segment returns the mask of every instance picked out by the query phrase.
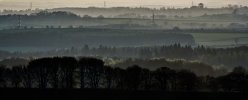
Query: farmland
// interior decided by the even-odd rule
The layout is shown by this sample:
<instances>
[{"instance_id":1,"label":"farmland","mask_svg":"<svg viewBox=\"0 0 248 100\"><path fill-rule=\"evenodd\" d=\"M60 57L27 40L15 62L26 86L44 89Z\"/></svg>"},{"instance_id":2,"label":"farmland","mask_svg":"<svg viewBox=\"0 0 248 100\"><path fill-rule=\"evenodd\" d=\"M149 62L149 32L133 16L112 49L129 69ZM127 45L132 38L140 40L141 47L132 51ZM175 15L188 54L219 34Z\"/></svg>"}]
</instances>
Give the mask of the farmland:
<instances>
[{"instance_id":1,"label":"farmland","mask_svg":"<svg viewBox=\"0 0 248 100\"><path fill-rule=\"evenodd\" d=\"M226 47L238 45L237 46L243 45L247 45L248 43L248 34L246 33L188 33L190 34L194 37L197 44L200 45L204 45L210 47Z\"/></svg>"}]
</instances>

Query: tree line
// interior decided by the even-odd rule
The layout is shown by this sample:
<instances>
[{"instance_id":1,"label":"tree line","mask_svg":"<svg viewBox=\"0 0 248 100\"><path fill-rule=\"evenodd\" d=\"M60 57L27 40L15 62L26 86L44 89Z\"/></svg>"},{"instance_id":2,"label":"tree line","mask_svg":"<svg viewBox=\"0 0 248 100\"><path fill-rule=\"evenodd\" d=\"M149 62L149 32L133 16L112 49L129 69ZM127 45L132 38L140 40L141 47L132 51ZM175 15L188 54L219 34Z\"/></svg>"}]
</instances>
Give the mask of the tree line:
<instances>
[{"instance_id":1,"label":"tree line","mask_svg":"<svg viewBox=\"0 0 248 100\"><path fill-rule=\"evenodd\" d=\"M194 47L188 46L184 46L179 44L176 44L172 45L157 46L137 47L114 47L104 46L100 45L99 47L90 47L87 45L82 46L84 47L74 47L66 49L59 49L47 51L39 52L25 52L27 53L19 52L14 52L12 53L4 51L0 51L0 58L4 59L8 57L14 57L16 58L23 57L21 58L39 57L64 56L72 56L77 55L82 56L103 57L105 57L115 59L115 58L122 59L130 59L128 58L141 59L161 58L170 59L181 59L194 60L208 64L214 66L224 65L226 69L231 69L235 66L244 66L244 67L248 66L248 48L247 46L243 46L230 48L211 48L202 46Z\"/></svg>"},{"instance_id":2,"label":"tree line","mask_svg":"<svg viewBox=\"0 0 248 100\"><path fill-rule=\"evenodd\" d=\"M232 72L231 72L226 75L217 77L205 76L198 76L194 73L190 71L186 70L173 70L167 67L161 67L154 70L150 70L136 65L130 66L124 69L117 67L113 67L105 65L103 61L99 59L95 58L87 57L83 57L79 59L72 57L54 57L50 58L41 58L31 61L28 65L24 66L17 66L10 68L0 67L0 87L3 88L81 88L83 89L88 88L95 89L100 88L109 89L132 90L153 90L176 91L238 91L242 92L244 91L248 91L248 75L247 70L242 67L235 67Z\"/></svg>"},{"instance_id":3,"label":"tree line","mask_svg":"<svg viewBox=\"0 0 248 100\"><path fill-rule=\"evenodd\" d=\"M117 58L134 58L143 59L158 58L175 59L179 59L196 60L211 65L223 65L228 67L226 68L233 68L233 66L244 66L244 67L248 65L248 48L247 46L243 46L230 48L211 48L203 46L201 46L193 47L185 45L176 44L172 45L155 46L139 47L110 47L101 45L98 47L90 47L86 45L81 48L77 48L73 47L69 49L51 50L53 51L43 52L38 52L18 54L19 56L23 57L28 56L26 57L33 56L39 57L50 56L65 56L63 55L70 56L74 55L87 56L93 56Z\"/></svg>"}]
</instances>

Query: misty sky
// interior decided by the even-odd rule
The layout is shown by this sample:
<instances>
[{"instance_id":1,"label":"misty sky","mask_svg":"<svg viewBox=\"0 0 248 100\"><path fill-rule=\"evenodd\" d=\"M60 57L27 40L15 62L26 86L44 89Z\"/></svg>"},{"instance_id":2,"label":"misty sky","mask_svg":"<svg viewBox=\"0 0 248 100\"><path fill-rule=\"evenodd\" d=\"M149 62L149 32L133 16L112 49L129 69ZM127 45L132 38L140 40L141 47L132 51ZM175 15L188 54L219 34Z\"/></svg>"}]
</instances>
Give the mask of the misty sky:
<instances>
[{"instance_id":1,"label":"misty sky","mask_svg":"<svg viewBox=\"0 0 248 100\"><path fill-rule=\"evenodd\" d=\"M31 1L33 4L33 8L47 8L66 7L88 7L90 6L103 7L104 3L104 1L106 1L106 5L107 7L124 6L137 7L141 6L146 7L163 7L161 6L168 7L174 7L178 8L188 7L192 5L192 1L195 5L199 3L203 3L208 7L210 8L215 7L221 7L226 6L229 4L245 5L246 7L248 4L248 0L4 0L0 0L0 9L28 9Z\"/></svg>"}]
</instances>

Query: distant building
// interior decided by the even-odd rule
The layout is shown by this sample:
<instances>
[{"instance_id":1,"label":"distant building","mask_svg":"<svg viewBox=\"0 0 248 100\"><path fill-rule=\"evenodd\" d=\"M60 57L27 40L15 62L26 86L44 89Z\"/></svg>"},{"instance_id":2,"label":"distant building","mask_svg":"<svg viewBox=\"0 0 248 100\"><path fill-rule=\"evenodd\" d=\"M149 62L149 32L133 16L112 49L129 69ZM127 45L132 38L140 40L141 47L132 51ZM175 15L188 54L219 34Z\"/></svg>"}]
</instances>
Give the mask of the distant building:
<instances>
[{"instance_id":1,"label":"distant building","mask_svg":"<svg viewBox=\"0 0 248 100\"><path fill-rule=\"evenodd\" d=\"M199 3L198 6L195 6L192 4L191 8L197 9L201 8L200 9L204 8L204 4L203 3Z\"/></svg>"}]
</instances>

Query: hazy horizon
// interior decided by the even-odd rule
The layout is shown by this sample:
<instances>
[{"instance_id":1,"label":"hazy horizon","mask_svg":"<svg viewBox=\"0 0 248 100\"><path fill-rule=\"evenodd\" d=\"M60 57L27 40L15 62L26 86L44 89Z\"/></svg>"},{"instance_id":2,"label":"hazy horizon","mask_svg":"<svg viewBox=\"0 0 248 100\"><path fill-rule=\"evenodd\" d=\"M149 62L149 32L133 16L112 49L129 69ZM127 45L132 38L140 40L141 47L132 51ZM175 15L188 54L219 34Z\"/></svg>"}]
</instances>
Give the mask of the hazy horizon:
<instances>
[{"instance_id":1,"label":"hazy horizon","mask_svg":"<svg viewBox=\"0 0 248 100\"><path fill-rule=\"evenodd\" d=\"M115 7L119 6L128 7L155 7L153 8L160 7L172 7L179 8L190 7L192 4L193 1L193 5L197 5L199 3L204 3L206 7L211 8L225 7L226 6L229 4L246 6L248 5L248 1L246 0L181 0L173 1L173 2L170 0L152 0L154 1L146 0L45 0L41 1L35 0L0 0L0 9L28 9L30 8L30 4L32 1L33 8L32 6L33 9L38 8L45 9L63 7L92 7L90 6L99 7L104 7L104 1L106 5L106 7Z\"/></svg>"}]
</instances>

